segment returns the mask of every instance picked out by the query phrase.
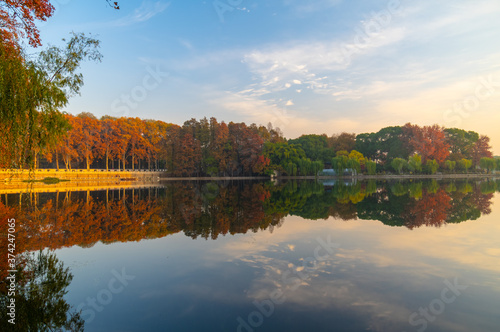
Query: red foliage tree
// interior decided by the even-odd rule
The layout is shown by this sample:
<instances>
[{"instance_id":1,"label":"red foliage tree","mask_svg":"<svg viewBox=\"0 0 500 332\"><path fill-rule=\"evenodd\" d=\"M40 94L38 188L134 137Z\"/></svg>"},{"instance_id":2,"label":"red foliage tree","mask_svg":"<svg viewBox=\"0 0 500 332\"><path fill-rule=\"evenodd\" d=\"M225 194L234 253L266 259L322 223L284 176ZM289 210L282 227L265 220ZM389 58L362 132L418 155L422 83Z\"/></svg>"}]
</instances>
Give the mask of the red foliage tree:
<instances>
[{"instance_id":1,"label":"red foliage tree","mask_svg":"<svg viewBox=\"0 0 500 332\"><path fill-rule=\"evenodd\" d=\"M412 125L408 123L404 128L411 133L411 137L409 143L414 152L418 153L422 158L422 163L425 164L428 159L434 159L439 163L443 163L449 154L449 146L442 128L440 126L436 125L420 127L417 125Z\"/></svg>"},{"instance_id":2,"label":"red foliage tree","mask_svg":"<svg viewBox=\"0 0 500 332\"><path fill-rule=\"evenodd\" d=\"M101 155L102 147L100 140L100 122L91 113L80 113L75 119L78 124L75 131L77 149L80 151L82 159L85 159L86 169L89 170L93 160L97 158Z\"/></svg>"},{"instance_id":3,"label":"red foliage tree","mask_svg":"<svg viewBox=\"0 0 500 332\"><path fill-rule=\"evenodd\" d=\"M196 175L199 169L201 161L201 148L199 142L193 136L190 132L186 132L181 134L181 138L177 140L176 151L180 151L176 155L174 161L174 174L177 176L191 176Z\"/></svg>"},{"instance_id":4,"label":"red foliage tree","mask_svg":"<svg viewBox=\"0 0 500 332\"><path fill-rule=\"evenodd\" d=\"M482 135L481 135L477 141L476 141L472 147L471 152L472 162L474 167L478 166L479 164L480 159L484 157L488 158L492 158L493 156L492 152L491 151L491 147L489 144L490 139L488 136Z\"/></svg>"},{"instance_id":5,"label":"red foliage tree","mask_svg":"<svg viewBox=\"0 0 500 332\"><path fill-rule=\"evenodd\" d=\"M49 0L32 0L28 1L12 0L0 1L0 41L14 47L18 47L21 38L27 38L31 46L36 47L41 45L41 43L39 31L35 24L35 20L39 20L44 21L52 15L55 8L51 5Z\"/></svg>"}]
</instances>

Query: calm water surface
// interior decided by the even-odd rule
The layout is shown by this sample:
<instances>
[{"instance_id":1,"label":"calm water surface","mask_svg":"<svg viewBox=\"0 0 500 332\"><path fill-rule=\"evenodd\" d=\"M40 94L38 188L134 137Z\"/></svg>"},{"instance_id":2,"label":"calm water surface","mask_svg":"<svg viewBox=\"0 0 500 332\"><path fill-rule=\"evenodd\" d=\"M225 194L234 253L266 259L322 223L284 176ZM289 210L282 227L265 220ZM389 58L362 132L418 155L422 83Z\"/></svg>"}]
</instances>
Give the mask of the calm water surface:
<instances>
[{"instance_id":1,"label":"calm water surface","mask_svg":"<svg viewBox=\"0 0 500 332\"><path fill-rule=\"evenodd\" d=\"M280 184L245 182L223 183L170 183L158 188L27 195L2 195L0 216L16 217L18 260L28 276L19 280L17 330L23 330L28 323L38 328L63 326L66 317L74 315L74 323L84 323L85 331L432 331L500 331L500 198L498 181L465 181L386 182L341 183L291 182ZM2 321L3 329L13 327ZM5 292L1 302L5 307Z\"/></svg>"}]
</instances>

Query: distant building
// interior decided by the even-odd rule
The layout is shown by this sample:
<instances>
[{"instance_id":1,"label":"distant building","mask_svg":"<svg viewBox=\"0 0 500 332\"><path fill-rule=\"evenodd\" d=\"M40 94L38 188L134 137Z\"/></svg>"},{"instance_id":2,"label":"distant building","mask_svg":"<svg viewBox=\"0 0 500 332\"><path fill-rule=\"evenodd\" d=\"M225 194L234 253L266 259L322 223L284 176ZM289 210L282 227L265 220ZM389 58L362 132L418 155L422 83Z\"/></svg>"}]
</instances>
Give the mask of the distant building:
<instances>
[{"instance_id":1,"label":"distant building","mask_svg":"<svg viewBox=\"0 0 500 332\"><path fill-rule=\"evenodd\" d=\"M347 169L344 169L342 174L337 174L337 171L333 169L323 169L323 170L318 172L318 176L340 176L338 175L345 176L349 176L349 175L353 176L358 173L353 169L349 168L345 168Z\"/></svg>"}]
</instances>

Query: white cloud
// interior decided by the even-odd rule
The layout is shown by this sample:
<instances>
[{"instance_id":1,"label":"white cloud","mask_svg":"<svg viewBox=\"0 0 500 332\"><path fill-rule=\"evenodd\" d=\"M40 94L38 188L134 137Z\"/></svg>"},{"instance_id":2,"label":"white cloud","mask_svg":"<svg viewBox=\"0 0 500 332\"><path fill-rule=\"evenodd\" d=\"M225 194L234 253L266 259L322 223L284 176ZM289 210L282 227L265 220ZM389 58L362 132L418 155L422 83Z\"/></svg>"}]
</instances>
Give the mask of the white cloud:
<instances>
[{"instance_id":1,"label":"white cloud","mask_svg":"<svg viewBox=\"0 0 500 332\"><path fill-rule=\"evenodd\" d=\"M255 50L246 54L244 60L251 72L259 77L261 85L269 87L274 91L281 91L288 87L287 83L291 81L295 84L303 84L309 88L321 92L332 88L333 83L330 77L349 68L354 57L372 52L381 47L395 43L403 39L405 35L404 29L398 28L388 29L375 33L359 42L354 32L344 39L329 40L312 42L306 41L300 41L290 45L276 44L263 49Z\"/></svg>"},{"instance_id":2,"label":"white cloud","mask_svg":"<svg viewBox=\"0 0 500 332\"><path fill-rule=\"evenodd\" d=\"M288 113L282 101L276 100L267 100L259 99L260 94L254 90L251 89L235 93L231 92L226 92L221 96L210 101L213 104L233 114L237 114L243 118L245 122L249 123L264 124L271 122L273 125L282 129L286 128L293 119L293 115Z\"/></svg>"}]
</instances>

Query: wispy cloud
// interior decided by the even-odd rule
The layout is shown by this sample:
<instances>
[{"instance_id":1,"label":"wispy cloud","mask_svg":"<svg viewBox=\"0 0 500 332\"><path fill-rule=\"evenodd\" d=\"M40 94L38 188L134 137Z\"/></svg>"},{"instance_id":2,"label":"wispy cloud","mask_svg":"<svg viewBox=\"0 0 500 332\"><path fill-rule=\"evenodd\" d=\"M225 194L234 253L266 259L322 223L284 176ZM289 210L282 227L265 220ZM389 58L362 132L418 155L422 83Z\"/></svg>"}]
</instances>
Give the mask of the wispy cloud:
<instances>
[{"instance_id":1,"label":"wispy cloud","mask_svg":"<svg viewBox=\"0 0 500 332\"><path fill-rule=\"evenodd\" d=\"M147 1L143 1L140 7L136 8L133 12L126 16L117 20L111 22L111 25L116 26L127 26L148 21L150 19L166 10L170 6L170 2L167 3L159 1L155 2Z\"/></svg>"},{"instance_id":2,"label":"wispy cloud","mask_svg":"<svg viewBox=\"0 0 500 332\"><path fill-rule=\"evenodd\" d=\"M307 13L311 13L331 8L336 6L340 4L343 0L284 0L284 4L292 7L295 12L302 14Z\"/></svg>"},{"instance_id":3,"label":"wispy cloud","mask_svg":"<svg viewBox=\"0 0 500 332\"><path fill-rule=\"evenodd\" d=\"M248 53L244 56L244 61L248 66L249 70L261 80L261 85L265 86L274 91L279 91L287 89L291 83L301 84L306 88L312 89L322 93L326 90L332 90L334 86L334 78L337 72L349 69L353 56L367 55L376 51L376 49L396 43L404 39L405 35L404 29L398 28L391 28L371 35L371 37L366 39L361 47L348 39L348 38L324 41L306 42L298 42L293 45L273 45L265 49L256 50Z\"/></svg>"}]
</instances>

